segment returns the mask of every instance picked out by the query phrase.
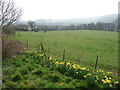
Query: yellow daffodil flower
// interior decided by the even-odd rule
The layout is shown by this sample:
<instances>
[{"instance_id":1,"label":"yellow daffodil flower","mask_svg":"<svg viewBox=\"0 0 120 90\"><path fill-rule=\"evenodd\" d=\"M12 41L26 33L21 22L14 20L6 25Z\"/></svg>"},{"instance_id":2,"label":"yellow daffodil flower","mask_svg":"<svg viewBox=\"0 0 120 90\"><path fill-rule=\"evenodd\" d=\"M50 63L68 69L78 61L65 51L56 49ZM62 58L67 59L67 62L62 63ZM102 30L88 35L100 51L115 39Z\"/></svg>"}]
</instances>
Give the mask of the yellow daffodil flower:
<instances>
[{"instance_id":1,"label":"yellow daffodil flower","mask_svg":"<svg viewBox=\"0 0 120 90\"><path fill-rule=\"evenodd\" d=\"M67 61L66 65L70 65L69 61L68 63Z\"/></svg>"},{"instance_id":2,"label":"yellow daffodil flower","mask_svg":"<svg viewBox=\"0 0 120 90\"><path fill-rule=\"evenodd\" d=\"M85 77L87 77L87 75L82 76Z\"/></svg>"},{"instance_id":3,"label":"yellow daffodil flower","mask_svg":"<svg viewBox=\"0 0 120 90\"><path fill-rule=\"evenodd\" d=\"M49 60L52 60L52 57L49 57Z\"/></svg>"},{"instance_id":4,"label":"yellow daffodil flower","mask_svg":"<svg viewBox=\"0 0 120 90\"><path fill-rule=\"evenodd\" d=\"M94 81L97 82L97 80Z\"/></svg>"},{"instance_id":5,"label":"yellow daffodil flower","mask_svg":"<svg viewBox=\"0 0 120 90\"><path fill-rule=\"evenodd\" d=\"M115 80L114 84L118 84L120 82L116 81Z\"/></svg>"},{"instance_id":6,"label":"yellow daffodil flower","mask_svg":"<svg viewBox=\"0 0 120 90\"><path fill-rule=\"evenodd\" d=\"M59 64L64 64L64 62L60 62Z\"/></svg>"},{"instance_id":7,"label":"yellow daffodil flower","mask_svg":"<svg viewBox=\"0 0 120 90\"><path fill-rule=\"evenodd\" d=\"M109 86L112 87L111 83Z\"/></svg>"}]
</instances>

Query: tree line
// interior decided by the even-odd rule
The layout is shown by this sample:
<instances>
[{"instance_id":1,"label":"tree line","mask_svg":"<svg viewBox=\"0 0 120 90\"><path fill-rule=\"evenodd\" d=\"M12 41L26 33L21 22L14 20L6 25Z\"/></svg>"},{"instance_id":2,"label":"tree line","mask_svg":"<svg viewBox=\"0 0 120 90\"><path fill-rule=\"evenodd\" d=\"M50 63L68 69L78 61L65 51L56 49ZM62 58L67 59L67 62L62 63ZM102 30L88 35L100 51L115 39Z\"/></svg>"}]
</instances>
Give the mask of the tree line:
<instances>
[{"instance_id":1,"label":"tree line","mask_svg":"<svg viewBox=\"0 0 120 90\"><path fill-rule=\"evenodd\" d=\"M101 22L93 23L84 24L74 25L75 24L69 25L38 25L33 21L28 21L28 23L26 24L22 24L14 25L14 28L18 31L48 31L63 30L97 30L112 31L117 31L118 27L118 21L116 18L116 20L110 23L105 23Z\"/></svg>"}]
</instances>

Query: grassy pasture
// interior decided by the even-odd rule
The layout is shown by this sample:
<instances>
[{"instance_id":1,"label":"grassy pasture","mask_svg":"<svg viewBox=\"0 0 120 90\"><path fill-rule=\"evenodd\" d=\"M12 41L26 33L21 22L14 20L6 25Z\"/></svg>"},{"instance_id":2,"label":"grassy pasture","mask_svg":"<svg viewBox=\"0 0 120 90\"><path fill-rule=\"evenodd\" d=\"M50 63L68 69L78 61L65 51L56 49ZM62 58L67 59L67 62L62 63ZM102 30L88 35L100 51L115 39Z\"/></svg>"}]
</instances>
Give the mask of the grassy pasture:
<instances>
[{"instance_id":1,"label":"grassy pasture","mask_svg":"<svg viewBox=\"0 0 120 90\"><path fill-rule=\"evenodd\" d=\"M73 62L77 62L77 63L86 65L92 67L94 67L95 62L96 58L96 56L99 56L98 66L99 68L111 71L117 72L118 60L118 34L117 32L99 31L81 30L76 30L70 31L72 30L69 30L65 31L47 31L46 33L41 31L39 32L20 32L20 36L19 37L19 32L16 33L15 39L20 40L24 42L29 41L29 45L31 45L30 49L36 49L32 47L32 46L36 47L39 42L43 43L44 47L47 51L50 51L52 57L53 56L56 58L62 59L62 54L64 49L66 50L65 59L65 60Z\"/></svg>"}]
</instances>

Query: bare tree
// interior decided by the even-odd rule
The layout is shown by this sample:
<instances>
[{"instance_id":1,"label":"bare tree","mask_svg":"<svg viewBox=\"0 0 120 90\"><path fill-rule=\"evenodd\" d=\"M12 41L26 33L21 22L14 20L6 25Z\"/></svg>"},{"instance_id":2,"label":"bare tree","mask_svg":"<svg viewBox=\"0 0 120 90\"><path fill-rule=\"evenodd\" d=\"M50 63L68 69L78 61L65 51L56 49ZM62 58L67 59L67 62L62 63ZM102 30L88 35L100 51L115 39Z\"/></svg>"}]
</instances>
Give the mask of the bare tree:
<instances>
[{"instance_id":1,"label":"bare tree","mask_svg":"<svg viewBox=\"0 0 120 90\"><path fill-rule=\"evenodd\" d=\"M36 26L35 22L31 21L28 21L28 25L29 25L32 31L34 31Z\"/></svg>"},{"instance_id":2,"label":"bare tree","mask_svg":"<svg viewBox=\"0 0 120 90\"><path fill-rule=\"evenodd\" d=\"M15 3L13 1L9 0L0 0L0 26L3 34L5 31L6 31L8 26L14 23L20 18L22 14L22 10L18 8L16 8Z\"/></svg>"}]
</instances>

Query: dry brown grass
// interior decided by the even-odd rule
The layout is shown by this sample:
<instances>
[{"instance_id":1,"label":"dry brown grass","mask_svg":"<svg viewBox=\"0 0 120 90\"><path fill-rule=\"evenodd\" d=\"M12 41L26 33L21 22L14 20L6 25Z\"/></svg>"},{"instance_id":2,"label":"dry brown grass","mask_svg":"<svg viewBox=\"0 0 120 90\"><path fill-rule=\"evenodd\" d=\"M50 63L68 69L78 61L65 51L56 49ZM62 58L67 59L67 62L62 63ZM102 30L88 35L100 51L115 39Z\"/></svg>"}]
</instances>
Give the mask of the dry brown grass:
<instances>
[{"instance_id":1,"label":"dry brown grass","mask_svg":"<svg viewBox=\"0 0 120 90\"><path fill-rule=\"evenodd\" d=\"M24 46L24 44L19 41L15 40L11 40L3 38L2 43L2 58L7 58L18 55L18 54L22 53Z\"/></svg>"}]
</instances>

